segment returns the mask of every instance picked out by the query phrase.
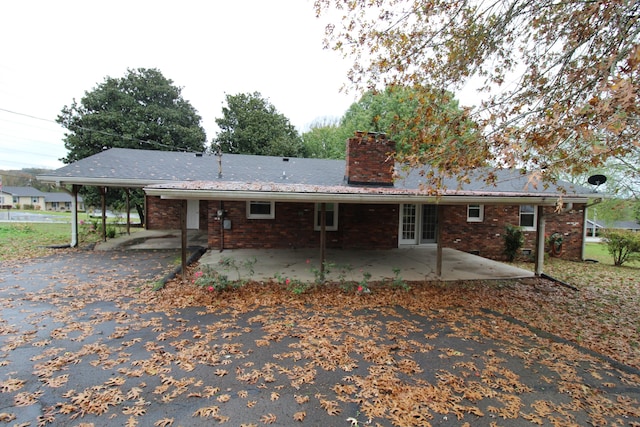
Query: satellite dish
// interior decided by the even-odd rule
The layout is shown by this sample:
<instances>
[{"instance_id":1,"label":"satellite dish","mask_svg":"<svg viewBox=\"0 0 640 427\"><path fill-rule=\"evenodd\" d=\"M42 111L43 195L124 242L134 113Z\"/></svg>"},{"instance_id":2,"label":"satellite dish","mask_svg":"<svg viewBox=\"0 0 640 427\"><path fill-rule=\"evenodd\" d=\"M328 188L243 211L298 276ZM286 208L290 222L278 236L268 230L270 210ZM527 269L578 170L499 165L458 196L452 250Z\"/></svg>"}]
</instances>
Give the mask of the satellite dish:
<instances>
[{"instance_id":1,"label":"satellite dish","mask_svg":"<svg viewBox=\"0 0 640 427\"><path fill-rule=\"evenodd\" d=\"M598 186L605 183L607 180L606 176L599 174L595 174L597 175L593 175L588 178L588 183L592 185Z\"/></svg>"}]
</instances>

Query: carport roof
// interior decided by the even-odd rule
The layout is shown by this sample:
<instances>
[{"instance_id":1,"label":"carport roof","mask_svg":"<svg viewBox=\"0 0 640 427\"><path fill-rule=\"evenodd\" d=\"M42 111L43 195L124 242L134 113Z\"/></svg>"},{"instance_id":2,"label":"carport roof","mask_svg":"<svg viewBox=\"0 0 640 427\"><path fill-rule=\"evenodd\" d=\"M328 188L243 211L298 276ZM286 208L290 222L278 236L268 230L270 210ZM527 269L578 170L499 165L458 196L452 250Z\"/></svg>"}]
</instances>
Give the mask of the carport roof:
<instances>
[{"instance_id":1,"label":"carport roof","mask_svg":"<svg viewBox=\"0 0 640 427\"><path fill-rule=\"evenodd\" d=\"M241 200L294 200L391 203L445 199L449 202L470 203L521 203L554 204L558 198L577 202L602 196L587 188L564 182L537 184L530 182L530 177L514 169L480 169L469 175L469 182L459 187L455 179L445 180L446 189L436 196L423 190L424 178L415 170L399 178L389 187L348 185L345 180L345 160L297 158L232 154L217 155L117 148L112 148L38 177L42 181L66 184L129 187L144 187L147 194L179 199L187 198ZM484 181L489 172L495 174L495 183L490 184Z\"/></svg>"}]
</instances>

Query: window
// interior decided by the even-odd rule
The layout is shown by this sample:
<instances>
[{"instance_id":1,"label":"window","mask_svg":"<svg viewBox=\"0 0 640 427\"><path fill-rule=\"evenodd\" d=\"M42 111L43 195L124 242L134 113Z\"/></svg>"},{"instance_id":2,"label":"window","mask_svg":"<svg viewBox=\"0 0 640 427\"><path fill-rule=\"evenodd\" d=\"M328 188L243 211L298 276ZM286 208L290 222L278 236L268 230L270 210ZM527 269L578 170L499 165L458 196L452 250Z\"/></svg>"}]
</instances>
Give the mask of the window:
<instances>
[{"instance_id":1,"label":"window","mask_svg":"<svg viewBox=\"0 0 640 427\"><path fill-rule=\"evenodd\" d=\"M484 211L484 205L481 205L477 204L475 205L468 205L467 208L467 222L481 222L483 221Z\"/></svg>"},{"instance_id":2,"label":"window","mask_svg":"<svg viewBox=\"0 0 640 427\"><path fill-rule=\"evenodd\" d=\"M32 197L32 204L38 204L38 198L39 197L36 196Z\"/></svg>"},{"instance_id":3,"label":"window","mask_svg":"<svg viewBox=\"0 0 640 427\"><path fill-rule=\"evenodd\" d=\"M325 231L336 231L338 228L338 204L332 203L325 203ZM314 230L319 231L321 230L321 203L315 203L314 220Z\"/></svg>"},{"instance_id":4,"label":"window","mask_svg":"<svg viewBox=\"0 0 640 427\"><path fill-rule=\"evenodd\" d=\"M266 201L247 201L247 207L246 207L248 219L271 219L275 218L275 209L274 202Z\"/></svg>"},{"instance_id":5,"label":"window","mask_svg":"<svg viewBox=\"0 0 640 427\"><path fill-rule=\"evenodd\" d=\"M526 230L536 230L536 207L532 205L520 205L520 227Z\"/></svg>"}]
</instances>

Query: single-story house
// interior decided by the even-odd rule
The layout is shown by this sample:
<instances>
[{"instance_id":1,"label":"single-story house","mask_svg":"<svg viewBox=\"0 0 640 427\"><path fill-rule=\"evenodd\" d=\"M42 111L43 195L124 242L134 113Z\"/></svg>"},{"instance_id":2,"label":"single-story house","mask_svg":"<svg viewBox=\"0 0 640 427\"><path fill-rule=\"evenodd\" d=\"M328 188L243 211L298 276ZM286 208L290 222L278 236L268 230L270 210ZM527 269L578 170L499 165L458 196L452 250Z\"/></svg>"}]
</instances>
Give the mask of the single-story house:
<instances>
[{"instance_id":1,"label":"single-story house","mask_svg":"<svg viewBox=\"0 0 640 427\"><path fill-rule=\"evenodd\" d=\"M600 236L603 231L608 230L623 230L635 232L640 232L640 222L632 220L627 220L613 221L609 223L602 221L596 221L588 219L586 221L586 237L595 237Z\"/></svg>"},{"instance_id":2,"label":"single-story house","mask_svg":"<svg viewBox=\"0 0 640 427\"><path fill-rule=\"evenodd\" d=\"M72 206L72 196L66 192L43 192L32 187L4 186L0 192L0 205L4 208L10 206L11 209L21 209L32 208L35 210L58 211L70 211ZM84 209L82 198L78 195L78 204L77 209L82 212Z\"/></svg>"},{"instance_id":3,"label":"single-story house","mask_svg":"<svg viewBox=\"0 0 640 427\"><path fill-rule=\"evenodd\" d=\"M0 205L5 206L10 206L14 209L22 208L23 209L28 208L36 210L45 210L45 200L46 194L30 186L23 187L15 186L3 186L0 195Z\"/></svg>"},{"instance_id":4,"label":"single-story house","mask_svg":"<svg viewBox=\"0 0 640 427\"><path fill-rule=\"evenodd\" d=\"M518 170L497 170L489 168L475 171L461 187L455 179L445 180L446 188L436 194L423 187L424 179L419 170L405 171L391 159L396 145L383 134L359 133L347 140L346 160L291 158L232 154L215 155L113 148L70 164L37 179L62 185L136 188L143 188L146 194L146 229L185 229L198 229L208 232L208 248L220 250L239 248L296 248L325 247L349 249L390 249L408 245L437 245L474 253L492 259L503 259L505 227L509 224L522 227L526 236L524 254L544 253L544 236L560 232L563 236L563 258L581 260L583 254L586 206L594 199L602 197L591 189L563 182L536 184ZM557 209L559 199L563 208ZM494 178L487 182L489 174Z\"/></svg>"},{"instance_id":5,"label":"single-story house","mask_svg":"<svg viewBox=\"0 0 640 427\"><path fill-rule=\"evenodd\" d=\"M70 211L72 207L72 197L69 193L65 192L45 192L45 209L48 211ZM85 210L83 201L81 196L78 196L77 207L77 211L83 211Z\"/></svg>"}]
</instances>

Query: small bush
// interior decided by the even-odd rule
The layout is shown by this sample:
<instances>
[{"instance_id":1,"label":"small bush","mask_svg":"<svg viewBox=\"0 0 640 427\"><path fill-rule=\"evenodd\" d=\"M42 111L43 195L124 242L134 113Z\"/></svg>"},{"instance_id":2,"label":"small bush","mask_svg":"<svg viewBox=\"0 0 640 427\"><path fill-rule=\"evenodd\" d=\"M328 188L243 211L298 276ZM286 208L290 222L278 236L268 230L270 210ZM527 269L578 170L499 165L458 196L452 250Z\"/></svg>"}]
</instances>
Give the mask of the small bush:
<instances>
[{"instance_id":1,"label":"small bush","mask_svg":"<svg viewBox=\"0 0 640 427\"><path fill-rule=\"evenodd\" d=\"M524 244L524 234L521 228L516 226L507 225L505 235L503 236L505 245L504 252L509 262L513 262L517 257L520 250Z\"/></svg>"},{"instance_id":2,"label":"small bush","mask_svg":"<svg viewBox=\"0 0 640 427\"><path fill-rule=\"evenodd\" d=\"M604 235L604 241L607 246L608 252L612 255L614 264L616 266L622 266L625 262L637 260L640 260L640 233L635 233L630 231L614 230L605 230Z\"/></svg>"}]
</instances>

